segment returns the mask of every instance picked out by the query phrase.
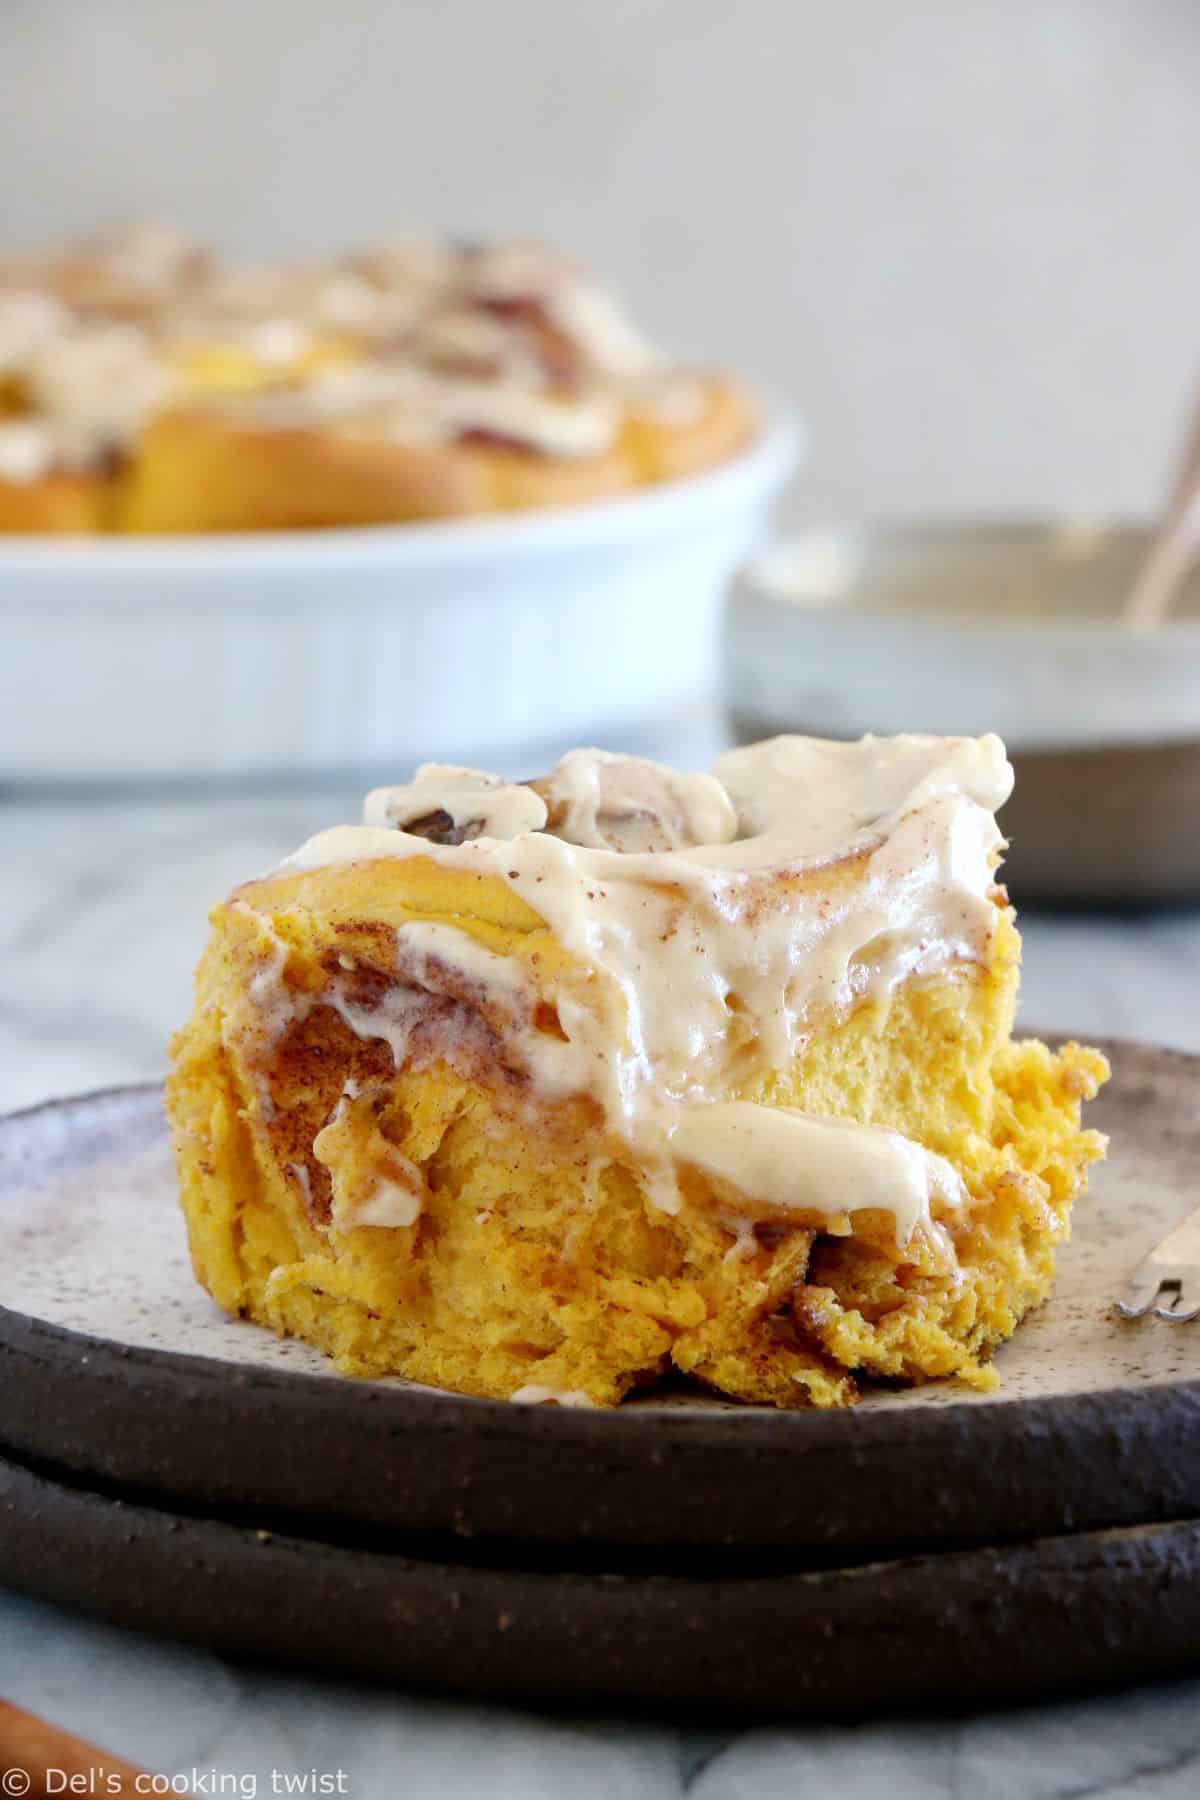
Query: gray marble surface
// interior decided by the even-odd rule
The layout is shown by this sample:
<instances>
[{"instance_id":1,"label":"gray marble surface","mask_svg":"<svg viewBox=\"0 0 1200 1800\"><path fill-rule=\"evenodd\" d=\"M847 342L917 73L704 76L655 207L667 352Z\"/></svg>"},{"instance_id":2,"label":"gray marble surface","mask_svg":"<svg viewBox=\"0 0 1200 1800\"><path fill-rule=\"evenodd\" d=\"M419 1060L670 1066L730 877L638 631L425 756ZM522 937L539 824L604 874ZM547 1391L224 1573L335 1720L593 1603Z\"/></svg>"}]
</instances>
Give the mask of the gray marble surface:
<instances>
[{"instance_id":1,"label":"gray marble surface","mask_svg":"<svg viewBox=\"0 0 1200 1800\"><path fill-rule=\"evenodd\" d=\"M485 1796L490 1800L586 1800L589 1795L654 1800L687 1793L707 1800L796 1800L805 1795L971 1796L973 1800L1095 1795L1190 1796L1200 1792L1200 1682L1173 1684L1072 1703L954 1720L882 1720L852 1727L770 1728L714 1733L605 1716L585 1718L414 1696L233 1666L199 1650L165 1646L87 1622L16 1595L0 1594L0 1693L130 1758L161 1770L240 1775L244 1792L272 1793L271 1772L344 1772L344 1791L364 1799ZM11 1109L53 1095L152 1076L162 1071L166 1036L187 1012L191 964L203 938L206 904L320 825L354 814L356 798L336 788L148 799L61 796L0 802L4 905L0 912L0 1105ZM1200 1052L1200 911L1118 916L1025 916L1024 1019L1045 1028L1136 1036Z\"/></svg>"}]
</instances>

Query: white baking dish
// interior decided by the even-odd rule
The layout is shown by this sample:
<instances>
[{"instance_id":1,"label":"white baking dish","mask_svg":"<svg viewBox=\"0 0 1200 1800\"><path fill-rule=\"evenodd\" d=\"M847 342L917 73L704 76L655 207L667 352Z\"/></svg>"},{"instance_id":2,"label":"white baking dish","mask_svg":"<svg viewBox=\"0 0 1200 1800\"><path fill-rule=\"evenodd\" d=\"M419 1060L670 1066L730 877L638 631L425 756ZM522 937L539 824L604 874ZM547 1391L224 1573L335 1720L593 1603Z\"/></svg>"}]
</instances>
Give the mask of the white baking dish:
<instances>
[{"instance_id":1,"label":"white baking dish","mask_svg":"<svg viewBox=\"0 0 1200 1800\"><path fill-rule=\"evenodd\" d=\"M703 475L586 507L501 518L331 531L150 539L0 539L0 781L65 782L330 772L355 768L400 769L418 759L502 758L519 747L584 740L660 719L713 686L720 598L732 568L762 540L772 502L798 460L797 427L775 420L746 453Z\"/></svg>"}]
</instances>

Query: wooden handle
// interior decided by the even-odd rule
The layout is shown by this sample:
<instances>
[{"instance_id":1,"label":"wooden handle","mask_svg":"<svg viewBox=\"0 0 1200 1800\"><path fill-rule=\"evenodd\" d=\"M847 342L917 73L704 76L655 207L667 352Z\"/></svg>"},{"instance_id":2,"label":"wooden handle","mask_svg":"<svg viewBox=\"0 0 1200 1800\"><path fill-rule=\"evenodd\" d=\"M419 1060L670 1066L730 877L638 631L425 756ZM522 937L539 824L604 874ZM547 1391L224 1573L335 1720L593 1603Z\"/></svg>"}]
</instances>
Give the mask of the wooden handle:
<instances>
[{"instance_id":1,"label":"wooden handle","mask_svg":"<svg viewBox=\"0 0 1200 1800\"><path fill-rule=\"evenodd\" d=\"M1175 468L1173 489L1168 504L1168 514L1177 514L1185 509L1200 472L1200 400L1197 400L1186 437Z\"/></svg>"},{"instance_id":2,"label":"wooden handle","mask_svg":"<svg viewBox=\"0 0 1200 1800\"><path fill-rule=\"evenodd\" d=\"M1196 402L1185 441L1176 463L1170 498L1126 599L1123 614L1124 623L1135 630L1155 629L1165 621L1175 598L1200 549L1200 401Z\"/></svg>"},{"instance_id":3,"label":"wooden handle","mask_svg":"<svg viewBox=\"0 0 1200 1800\"><path fill-rule=\"evenodd\" d=\"M122 1800L153 1795L152 1775L0 1699L0 1795L6 1800L48 1800L48 1796L69 1796L82 1793L103 1800ZM80 1786L79 1777L87 1778L88 1786ZM28 1777L28 1786L22 1786L21 1776Z\"/></svg>"},{"instance_id":4,"label":"wooden handle","mask_svg":"<svg viewBox=\"0 0 1200 1800\"><path fill-rule=\"evenodd\" d=\"M1127 598L1124 611L1124 622L1133 629L1144 630L1159 627L1166 618L1177 593L1188 574L1200 550L1200 468L1193 472L1176 509L1169 513L1163 526L1155 536Z\"/></svg>"}]
</instances>

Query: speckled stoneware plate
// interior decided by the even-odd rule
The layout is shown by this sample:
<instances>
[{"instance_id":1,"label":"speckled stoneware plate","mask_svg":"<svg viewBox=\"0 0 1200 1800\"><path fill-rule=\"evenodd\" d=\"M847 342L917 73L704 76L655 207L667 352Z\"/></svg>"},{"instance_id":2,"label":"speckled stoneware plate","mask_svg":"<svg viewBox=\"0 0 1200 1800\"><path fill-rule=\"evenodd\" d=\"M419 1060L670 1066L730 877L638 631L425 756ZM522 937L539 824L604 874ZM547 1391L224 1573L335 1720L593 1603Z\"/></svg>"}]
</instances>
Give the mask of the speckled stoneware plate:
<instances>
[{"instance_id":1,"label":"speckled stoneware plate","mask_svg":"<svg viewBox=\"0 0 1200 1800\"><path fill-rule=\"evenodd\" d=\"M601 1413L483 1402L393 1382L357 1383L338 1378L316 1353L220 1315L190 1277L157 1088L131 1089L53 1104L0 1122L0 1579L134 1626L262 1654L419 1681L525 1693L691 1700L802 1711L1026 1693L1183 1667L1200 1649L1200 1326L1119 1322L1111 1303L1140 1255L1200 1199L1200 1059L1118 1042L1107 1046L1115 1075L1090 1117L1113 1136L1112 1155L1078 1209L1054 1296L998 1355L1001 1389L983 1396L954 1385L869 1394L852 1412L778 1414L674 1392Z\"/></svg>"},{"instance_id":2,"label":"speckled stoneware plate","mask_svg":"<svg viewBox=\"0 0 1200 1800\"><path fill-rule=\"evenodd\" d=\"M1000 1389L982 1396L954 1383L872 1394L849 1412L781 1414L678 1393L645 1398L613 1412L516 1406L445 1394L395 1381L362 1384L337 1376L315 1350L221 1315L191 1276L157 1088L132 1089L52 1104L0 1122L0 1450L79 1477L209 1508L242 1507L413 1533L581 1544L806 1550L992 1542L1045 1532L1200 1516L1200 1327L1121 1323L1110 1304L1142 1253L1200 1200L1200 1060L1133 1044L1110 1044L1114 1076L1088 1117L1112 1135L1112 1153L1079 1206L1053 1297L999 1353Z\"/></svg>"}]
</instances>

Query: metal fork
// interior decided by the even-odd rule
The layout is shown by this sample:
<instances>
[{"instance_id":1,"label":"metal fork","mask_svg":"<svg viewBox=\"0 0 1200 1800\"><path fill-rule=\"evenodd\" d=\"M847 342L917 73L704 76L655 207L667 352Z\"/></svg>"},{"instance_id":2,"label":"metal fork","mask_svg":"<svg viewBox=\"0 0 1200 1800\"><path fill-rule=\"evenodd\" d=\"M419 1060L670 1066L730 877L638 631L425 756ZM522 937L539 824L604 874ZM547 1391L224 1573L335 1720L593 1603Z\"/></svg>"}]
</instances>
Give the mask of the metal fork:
<instances>
[{"instance_id":1,"label":"metal fork","mask_svg":"<svg viewBox=\"0 0 1200 1800\"><path fill-rule=\"evenodd\" d=\"M1165 1236L1145 1258L1129 1280L1123 1298L1117 1302L1119 1312L1127 1319L1138 1319L1148 1314L1177 1324L1200 1318L1200 1207Z\"/></svg>"}]
</instances>

